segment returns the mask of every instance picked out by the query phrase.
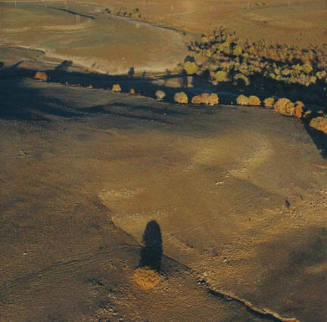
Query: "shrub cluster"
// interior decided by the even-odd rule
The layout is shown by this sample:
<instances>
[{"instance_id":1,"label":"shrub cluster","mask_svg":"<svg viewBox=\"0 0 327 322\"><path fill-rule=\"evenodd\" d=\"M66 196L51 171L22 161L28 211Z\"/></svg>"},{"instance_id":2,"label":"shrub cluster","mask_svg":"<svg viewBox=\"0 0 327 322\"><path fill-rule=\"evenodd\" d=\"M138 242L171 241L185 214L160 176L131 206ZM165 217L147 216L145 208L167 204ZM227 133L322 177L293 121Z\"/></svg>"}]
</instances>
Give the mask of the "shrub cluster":
<instances>
[{"instance_id":1,"label":"shrub cluster","mask_svg":"<svg viewBox=\"0 0 327 322\"><path fill-rule=\"evenodd\" d=\"M189 54L182 66L186 74L199 76L214 85L223 87L229 85L245 91L260 91L272 96L282 97L288 92L292 98L315 102L325 102L327 97L327 57L326 50L322 47L313 47L304 49L283 45L270 45L263 41L256 42L240 41L234 33L228 33L223 27L207 35L203 35L199 41L194 41L189 44Z\"/></svg>"},{"instance_id":2,"label":"shrub cluster","mask_svg":"<svg viewBox=\"0 0 327 322\"><path fill-rule=\"evenodd\" d=\"M327 113L326 115L317 117L316 118L312 118L309 124L311 127L317 130L324 132L326 135L327 133Z\"/></svg>"},{"instance_id":3,"label":"shrub cluster","mask_svg":"<svg viewBox=\"0 0 327 322\"><path fill-rule=\"evenodd\" d=\"M188 104L188 97L186 93L184 92L179 92L175 93L174 97L174 101L177 103L182 104Z\"/></svg>"},{"instance_id":4,"label":"shrub cluster","mask_svg":"<svg viewBox=\"0 0 327 322\"><path fill-rule=\"evenodd\" d=\"M210 93L203 93L200 95L193 96L192 100L192 104L202 104L206 105L211 106L217 105L219 102L219 98L217 94L213 93L209 94Z\"/></svg>"},{"instance_id":5,"label":"shrub cluster","mask_svg":"<svg viewBox=\"0 0 327 322\"><path fill-rule=\"evenodd\" d=\"M121 7L119 10L114 13L115 15L123 17L127 17L135 19L140 19L144 20L144 18L140 11L140 9L138 8L129 9L125 7ZM110 8L106 8L105 11L108 14L113 14L113 13Z\"/></svg>"}]
</instances>

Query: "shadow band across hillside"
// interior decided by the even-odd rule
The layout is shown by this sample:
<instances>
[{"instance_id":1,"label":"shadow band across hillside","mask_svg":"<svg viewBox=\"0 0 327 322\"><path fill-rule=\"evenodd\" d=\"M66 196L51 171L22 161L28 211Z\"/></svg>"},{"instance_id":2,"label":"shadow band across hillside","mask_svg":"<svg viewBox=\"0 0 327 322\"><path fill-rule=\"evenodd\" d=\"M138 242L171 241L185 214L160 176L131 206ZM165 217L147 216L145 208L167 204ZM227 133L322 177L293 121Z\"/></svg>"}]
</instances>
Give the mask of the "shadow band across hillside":
<instances>
[{"instance_id":1,"label":"shadow band across hillside","mask_svg":"<svg viewBox=\"0 0 327 322\"><path fill-rule=\"evenodd\" d=\"M122 103L112 103L87 107L69 105L61 100L53 97L44 97L37 88L26 87L23 83L24 79L33 78L37 70L19 68L20 62L10 67L0 69L0 97L1 101L0 118L8 120L41 121L51 121L51 116L70 118L83 118L98 114L110 115L124 117L134 119L145 120L167 124L175 123L176 119L172 116L182 116L187 112L185 108L171 108L166 104L161 104L166 107L151 106L146 104L140 105L136 101L130 104ZM94 89L111 89L113 84L118 83L121 85L123 92L128 92L132 88L140 95L148 97L155 97L155 92L160 89L165 91L166 95L165 102L174 103L174 94L179 91L183 90L190 96L206 91L215 90L212 88L205 88L202 83L194 83L195 88L171 88L158 85L153 82L153 78L141 77L128 75L124 76L115 76L92 73L70 72L66 70L70 65L70 61L60 64L53 70L46 70L50 82L79 87L87 87L91 85ZM304 124L305 128L324 158L327 158L327 135L321 132L311 129L306 121ZM211 113L215 110L195 106L189 109L189 113L196 111L197 114L202 113ZM221 104L230 104L230 97L219 95ZM162 81L174 77L185 77L185 75L166 75L161 77Z\"/></svg>"},{"instance_id":2,"label":"shadow band across hillside","mask_svg":"<svg viewBox=\"0 0 327 322\"><path fill-rule=\"evenodd\" d=\"M75 118L84 118L99 114L117 116L128 118L169 124L173 121L171 117L184 115L186 111L171 108L166 104L149 105L139 101L135 105L124 102L116 102L117 100L109 99L108 104L96 105L87 107L71 103L67 104L64 100L51 96L44 96L38 88L24 86L24 80L33 78L36 71L18 68L19 63L11 67L0 70L0 98L2 103L0 110L0 118L7 120L34 121L51 121L52 117ZM46 71L52 82L59 83L70 86L85 87L91 85L96 89L111 89L114 83L118 83L122 84L123 89L128 90L133 87L139 94L147 96L154 96L155 92L159 87L150 83L145 79L138 78L131 80L126 77L114 77L96 74L70 73L65 70L68 63L60 64L56 70Z\"/></svg>"}]
</instances>

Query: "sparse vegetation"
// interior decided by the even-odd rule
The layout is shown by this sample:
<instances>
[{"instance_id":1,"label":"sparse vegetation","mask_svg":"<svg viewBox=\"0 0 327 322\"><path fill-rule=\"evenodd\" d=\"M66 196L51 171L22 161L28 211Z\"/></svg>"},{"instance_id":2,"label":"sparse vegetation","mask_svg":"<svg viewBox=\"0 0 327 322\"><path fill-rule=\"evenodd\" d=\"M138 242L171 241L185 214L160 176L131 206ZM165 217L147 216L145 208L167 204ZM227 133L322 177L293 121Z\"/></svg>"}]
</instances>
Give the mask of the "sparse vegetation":
<instances>
[{"instance_id":1,"label":"sparse vegetation","mask_svg":"<svg viewBox=\"0 0 327 322\"><path fill-rule=\"evenodd\" d=\"M217 105L219 102L219 98L217 94L213 93L211 93L208 98L207 105L212 106Z\"/></svg>"},{"instance_id":2,"label":"sparse vegetation","mask_svg":"<svg viewBox=\"0 0 327 322\"><path fill-rule=\"evenodd\" d=\"M300 119L303 117L304 111L304 103L301 101L296 101L295 104L295 116Z\"/></svg>"},{"instance_id":3,"label":"sparse vegetation","mask_svg":"<svg viewBox=\"0 0 327 322\"><path fill-rule=\"evenodd\" d=\"M46 73L44 72L39 71L35 73L34 78L35 79L45 81L49 80L48 79L48 77Z\"/></svg>"},{"instance_id":4,"label":"sparse vegetation","mask_svg":"<svg viewBox=\"0 0 327 322\"><path fill-rule=\"evenodd\" d=\"M292 102L287 98L281 98L277 100L277 101L274 105L274 110L279 113L286 116L295 116L295 106L293 102Z\"/></svg>"},{"instance_id":5,"label":"sparse vegetation","mask_svg":"<svg viewBox=\"0 0 327 322\"><path fill-rule=\"evenodd\" d=\"M190 43L187 67L202 78L222 90L231 89L235 91L243 91L256 95L282 97L287 93L292 100L300 99L308 103L320 104L327 99L327 57L326 52L323 48L313 47L302 49L285 45L271 45L263 41L256 42L242 41L233 33L228 33L223 27L207 35L203 35L200 41L194 41ZM266 107L271 107L271 103L267 102Z\"/></svg>"},{"instance_id":6,"label":"sparse vegetation","mask_svg":"<svg viewBox=\"0 0 327 322\"><path fill-rule=\"evenodd\" d=\"M248 100L248 105L253 106L261 106L261 101L257 96L251 95Z\"/></svg>"},{"instance_id":7,"label":"sparse vegetation","mask_svg":"<svg viewBox=\"0 0 327 322\"><path fill-rule=\"evenodd\" d=\"M270 98L266 98L264 101L264 106L267 108L273 108L275 101L276 100L272 97L268 97Z\"/></svg>"},{"instance_id":8,"label":"sparse vegetation","mask_svg":"<svg viewBox=\"0 0 327 322\"><path fill-rule=\"evenodd\" d=\"M241 73L238 73L233 76L234 84L234 85L244 87L244 86L248 86L250 85L250 81L249 78Z\"/></svg>"},{"instance_id":9,"label":"sparse vegetation","mask_svg":"<svg viewBox=\"0 0 327 322\"><path fill-rule=\"evenodd\" d=\"M218 70L220 71L213 72L212 71L210 75L213 82L213 84L217 85L218 83L223 82L227 82L231 81L231 77L229 73L229 72L222 70Z\"/></svg>"},{"instance_id":10,"label":"sparse vegetation","mask_svg":"<svg viewBox=\"0 0 327 322\"><path fill-rule=\"evenodd\" d=\"M247 97L244 95L239 95L237 98L236 103L239 105L248 105L249 101L248 97Z\"/></svg>"},{"instance_id":11,"label":"sparse vegetation","mask_svg":"<svg viewBox=\"0 0 327 322\"><path fill-rule=\"evenodd\" d=\"M187 75L191 75L195 74L198 70L198 67L195 62L188 61L184 63L183 68Z\"/></svg>"},{"instance_id":12,"label":"sparse vegetation","mask_svg":"<svg viewBox=\"0 0 327 322\"><path fill-rule=\"evenodd\" d=\"M311 127L317 130L324 132L326 135L327 133L327 114L323 115L325 116L321 116L311 119L311 120L309 124Z\"/></svg>"},{"instance_id":13,"label":"sparse vegetation","mask_svg":"<svg viewBox=\"0 0 327 322\"><path fill-rule=\"evenodd\" d=\"M194 96L192 99L192 104L204 104L209 106L213 106L218 104L219 102L219 98L217 94L213 93L209 94L210 93L202 93L204 94Z\"/></svg>"},{"instance_id":14,"label":"sparse vegetation","mask_svg":"<svg viewBox=\"0 0 327 322\"><path fill-rule=\"evenodd\" d=\"M125 7L121 7L115 14L118 16L124 17L128 17L134 19L144 19L143 15L141 13L139 8L135 8L129 9ZM112 12L109 8L105 9L105 10L107 14L112 14Z\"/></svg>"},{"instance_id":15,"label":"sparse vegetation","mask_svg":"<svg viewBox=\"0 0 327 322\"><path fill-rule=\"evenodd\" d=\"M113 84L112 89L113 92L121 92L121 86L118 84Z\"/></svg>"},{"instance_id":16,"label":"sparse vegetation","mask_svg":"<svg viewBox=\"0 0 327 322\"><path fill-rule=\"evenodd\" d=\"M174 97L174 101L177 103L182 104L188 104L188 97L186 93L184 92L179 92L175 93Z\"/></svg>"},{"instance_id":17,"label":"sparse vegetation","mask_svg":"<svg viewBox=\"0 0 327 322\"><path fill-rule=\"evenodd\" d=\"M164 91L160 90L157 90L155 93L156 98L157 100L161 100L165 98L166 95Z\"/></svg>"},{"instance_id":18,"label":"sparse vegetation","mask_svg":"<svg viewBox=\"0 0 327 322\"><path fill-rule=\"evenodd\" d=\"M159 284L162 279L158 272L155 271L147 267L140 267L142 268L137 268L135 272L133 277L133 281L137 284L137 286L143 290L148 290L152 289Z\"/></svg>"},{"instance_id":19,"label":"sparse vegetation","mask_svg":"<svg viewBox=\"0 0 327 322\"><path fill-rule=\"evenodd\" d=\"M201 95L195 95L197 96L193 96L191 101L193 105L194 104L198 105L202 104L202 99Z\"/></svg>"}]
</instances>

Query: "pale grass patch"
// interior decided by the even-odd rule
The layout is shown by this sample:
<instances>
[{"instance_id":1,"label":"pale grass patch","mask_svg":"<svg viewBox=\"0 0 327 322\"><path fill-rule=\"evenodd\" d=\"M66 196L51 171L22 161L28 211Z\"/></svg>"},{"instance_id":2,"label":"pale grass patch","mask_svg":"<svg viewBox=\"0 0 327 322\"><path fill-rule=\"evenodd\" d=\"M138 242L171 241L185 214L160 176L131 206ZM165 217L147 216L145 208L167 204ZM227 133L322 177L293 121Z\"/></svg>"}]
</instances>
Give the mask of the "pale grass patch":
<instances>
[{"instance_id":1,"label":"pale grass patch","mask_svg":"<svg viewBox=\"0 0 327 322\"><path fill-rule=\"evenodd\" d=\"M162 281L162 277L155 271L147 267L136 268L134 275L133 276L133 280L140 289L144 290L148 290L152 289L156 286Z\"/></svg>"}]
</instances>

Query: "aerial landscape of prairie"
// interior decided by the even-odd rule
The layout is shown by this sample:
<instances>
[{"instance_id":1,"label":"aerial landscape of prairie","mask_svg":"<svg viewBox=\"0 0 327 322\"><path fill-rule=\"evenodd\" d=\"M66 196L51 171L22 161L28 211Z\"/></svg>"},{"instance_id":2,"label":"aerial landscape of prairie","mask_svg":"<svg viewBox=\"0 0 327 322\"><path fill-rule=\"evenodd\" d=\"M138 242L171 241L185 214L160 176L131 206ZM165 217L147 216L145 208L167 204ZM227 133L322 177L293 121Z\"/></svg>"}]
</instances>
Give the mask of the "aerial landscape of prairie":
<instances>
[{"instance_id":1,"label":"aerial landscape of prairie","mask_svg":"<svg viewBox=\"0 0 327 322\"><path fill-rule=\"evenodd\" d=\"M165 0L122 0L54 1L0 0L0 321L240 321L327 322L327 2L323 0Z\"/></svg>"}]
</instances>

